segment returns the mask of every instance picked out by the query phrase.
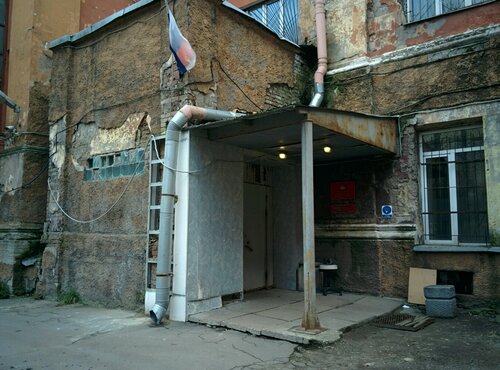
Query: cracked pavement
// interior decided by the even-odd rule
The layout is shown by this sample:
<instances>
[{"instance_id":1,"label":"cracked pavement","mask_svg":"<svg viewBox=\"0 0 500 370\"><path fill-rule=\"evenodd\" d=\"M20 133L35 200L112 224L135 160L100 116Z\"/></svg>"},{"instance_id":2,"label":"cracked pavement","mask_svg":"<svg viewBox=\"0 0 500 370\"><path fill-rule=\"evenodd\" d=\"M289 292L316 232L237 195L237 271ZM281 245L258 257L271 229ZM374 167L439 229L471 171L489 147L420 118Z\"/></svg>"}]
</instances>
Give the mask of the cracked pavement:
<instances>
[{"instance_id":1,"label":"cracked pavement","mask_svg":"<svg viewBox=\"0 0 500 370\"><path fill-rule=\"evenodd\" d=\"M0 369L185 369L241 369L256 366L267 368L287 363L296 346L290 342L268 339L221 328L211 328L197 324L170 322L166 325L157 327L150 324L149 318L140 313L115 309L111 310L80 305L57 306L57 302L47 301L37 301L30 298L13 298L0 301Z\"/></svg>"},{"instance_id":2,"label":"cracked pavement","mask_svg":"<svg viewBox=\"0 0 500 370\"><path fill-rule=\"evenodd\" d=\"M427 369L467 370L471 369L486 370L498 368L500 348L500 305L496 309L470 310L460 310L456 319L440 319L416 333L376 327L368 323L352 329L344 334L341 340L331 345L298 346L288 342L264 338L219 327L208 327L196 324L171 322L163 326L155 327L143 314L115 309L111 310L80 305L60 306L50 301L38 301L28 298L14 298L0 301L0 369L177 369L258 370L267 369L399 369L418 370Z\"/></svg>"}]
</instances>

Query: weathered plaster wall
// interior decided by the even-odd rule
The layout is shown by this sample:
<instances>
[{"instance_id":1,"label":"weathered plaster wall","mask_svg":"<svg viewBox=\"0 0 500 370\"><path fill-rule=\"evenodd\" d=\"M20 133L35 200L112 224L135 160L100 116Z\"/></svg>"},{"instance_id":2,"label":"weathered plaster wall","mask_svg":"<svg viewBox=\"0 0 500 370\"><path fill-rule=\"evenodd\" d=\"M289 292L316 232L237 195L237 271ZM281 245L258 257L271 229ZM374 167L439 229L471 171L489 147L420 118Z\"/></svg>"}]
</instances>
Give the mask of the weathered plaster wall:
<instances>
[{"instance_id":1,"label":"weathered plaster wall","mask_svg":"<svg viewBox=\"0 0 500 370\"><path fill-rule=\"evenodd\" d=\"M274 36L272 32L259 26L253 21L223 6L217 1L192 0L189 7L174 6L177 22L183 21L188 26L185 34L197 52L197 64L189 74L187 82L194 93L187 95L188 100L200 106L207 105L227 110L237 109L252 112L295 103L300 101L300 97L305 87L302 80L304 74L294 77L294 69L306 69L297 58L299 50ZM284 86L293 92L279 103L266 99L270 90L277 85Z\"/></svg>"},{"instance_id":2,"label":"weathered plaster wall","mask_svg":"<svg viewBox=\"0 0 500 370\"><path fill-rule=\"evenodd\" d=\"M273 249L274 253L273 260L274 285L278 288L296 290L296 273L300 263L303 261L302 234L302 222L301 177L300 166L290 165L288 166L280 166L272 168L273 181L272 192L272 212L273 222L272 226L273 234Z\"/></svg>"},{"instance_id":3,"label":"weathered plaster wall","mask_svg":"<svg viewBox=\"0 0 500 370\"><path fill-rule=\"evenodd\" d=\"M10 276L1 277L14 282L14 292L23 293L16 281L22 280L23 270L10 263L39 243L45 217L47 193L46 188L47 170L48 97L50 90L49 80L51 65L51 54L46 48L47 42L66 33L78 31L79 1L59 1L23 0L11 2L12 11L10 18L8 61L8 84L4 88L7 93L21 108L21 113L17 114L8 108L7 125L15 126L15 135L5 142L5 150L0 153L0 210L0 253L9 256L7 264ZM3 132L3 122L0 128ZM14 191L10 190L24 186Z\"/></svg>"},{"instance_id":4,"label":"weathered plaster wall","mask_svg":"<svg viewBox=\"0 0 500 370\"><path fill-rule=\"evenodd\" d=\"M187 255L187 300L200 300L244 291L243 290L243 149L212 142L202 137L191 135L190 156L190 168L194 170L201 169L190 176L189 185L189 209Z\"/></svg>"},{"instance_id":5,"label":"weathered plaster wall","mask_svg":"<svg viewBox=\"0 0 500 370\"><path fill-rule=\"evenodd\" d=\"M482 253L417 253L412 255L412 266L426 268L453 271L467 271L473 273L473 297L464 296L465 299L484 299L497 302L500 298L500 272L498 267L500 263L500 257L498 254Z\"/></svg>"},{"instance_id":6,"label":"weathered plaster wall","mask_svg":"<svg viewBox=\"0 0 500 370\"><path fill-rule=\"evenodd\" d=\"M33 224L13 222L0 224L0 282L6 282L10 287L12 292L18 294L23 293L22 286L15 284L15 280L23 278L23 270L18 270L20 267L18 258L28 251L38 249L41 233L39 224ZM36 274L32 281L36 281Z\"/></svg>"},{"instance_id":7,"label":"weathered plaster wall","mask_svg":"<svg viewBox=\"0 0 500 370\"><path fill-rule=\"evenodd\" d=\"M94 304L104 304L111 307L123 307L131 309L135 309L141 305L144 299L144 294L145 238L143 233L133 234L125 230L120 233L105 233L101 230L97 233L86 232L82 233L65 233L59 252L61 279L60 283L63 291L69 288L75 288L81 296L84 302ZM113 220L116 216L110 216Z\"/></svg>"},{"instance_id":8,"label":"weathered plaster wall","mask_svg":"<svg viewBox=\"0 0 500 370\"><path fill-rule=\"evenodd\" d=\"M158 1L119 20L73 45L54 49L53 89L51 93L49 117L52 143L50 177L54 196L69 214L81 220L95 218L111 206L129 180L125 178L102 181L82 181L89 156L145 145L148 134L148 121L156 135L169 118L185 103L221 109L259 110L253 103L261 108L288 104L302 93L302 86L294 76L294 70L307 70L307 66L297 57L298 50L277 40L272 34L214 1L191 0L187 6L176 3L173 8L177 22L197 53L197 65L181 80L176 67L169 59L167 25L163 3ZM75 288L85 299L111 305L137 304L135 300L126 304L118 295L131 298L144 282L145 261L138 257L145 258L147 211L147 175L140 175L133 179L125 195L127 202L119 202L109 214L98 222L87 224L76 223L64 217L51 198L47 210L47 247L44 252L42 290L49 293ZM207 203L217 209L217 218L202 212L191 212L192 218L199 221L190 224L198 233L190 233L190 247L199 259L188 260L193 264L188 280L198 288L187 293L189 299L202 299L241 291L241 266L234 262L242 251L242 232L234 213L239 203L227 208L221 201L229 190L235 192L234 202L242 202L242 164L228 163L217 163L207 169L207 178L192 177L191 184L197 189L205 189L223 180L219 193L217 185L209 199L203 191L193 191L193 197L201 197L196 205ZM105 287L109 282L106 276L122 276L135 282L116 287L116 294L94 293L95 285ZM241 156L239 150L216 146L212 149L208 143L197 143L219 157L232 160ZM224 276L213 274L217 249L221 253L229 251ZM88 267L78 265L77 258L83 258L95 274L88 273ZM226 232L206 234L209 228L218 226ZM101 244L105 250L122 251L126 254L96 250ZM236 178L228 179L229 167ZM115 264L106 263L113 258L117 259ZM141 234L145 240L138 245ZM204 154L200 151L200 162Z\"/></svg>"},{"instance_id":9,"label":"weathered plaster wall","mask_svg":"<svg viewBox=\"0 0 500 370\"><path fill-rule=\"evenodd\" d=\"M61 2L54 0L45 1L37 0L12 1L12 6L9 59L8 94L23 110L20 117L21 129L27 130L27 125L31 128L28 118L32 103L31 98L37 93L30 91L37 82L48 86L49 81L51 53L45 47L46 43L64 34L78 32L79 16L79 0L74 0ZM9 110L7 122L17 123L16 114ZM34 102L36 108L37 102Z\"/></svg>"},{"instance_id":10,"label":"weathered plaster wall","mask_svg":"<svg viewBox=\"0 0 500 370\"><path fill-rule=\"evenodd\" d=\"M339 268L335 284L347 290L392 296L406 297L408 286L408 267L430 268L440 270L473 272L473 296L464 296L463 299L498 299L498 270L499 256L495 253L460 253L459 248L454 253L433 253L431 247L429 252L413 252L413 246L423 243L422 221L420 216L418 139L419 131L454 126L482 123L485 131L485 150L489 220L491 245L497 245L498 215L497 208L498 187L495 149L498 145L498 101L419 113L400 119L402 154L397 160L366 160L315 167L315 196L316 218L319 222L316 227L317 245L317 261L332 258L338 262ZM356 213L335 216L330 213L329 185L331 181L356 181ZM384 220L380 214L380 207L384 204L392 204L394 213L393 220Z\"/></svg>"},{"instance_id":11,"label":"weathered plaster wall","mask_svg":"<svg viewBox=\"0 0 500 370\"><path fill-rule=\"evenodd\" d=\"M7 151L0 156L0 179L5 179L0 192L0 203L1 207L0 218L0 223L43 223L45 211L46 197L46 191L45 189L47 176L43 169L46 165L47 157L47 152L33 148L26 147ZM40 176L36 180L32 181L38 173ZM20 188L25 184L25 188ZM27 185L30 181L31 185Z\"/></svg>"},{"instance_id":12,"label":"weathered plaster wall","mask_svg":"<svg viewBox=\"0 0 500 370\"><path fill-rule=\"evenodd\" d=\"M484 136L484 150L487 160L485 164L486 174L486 184L488 191L488 211L490 238L491 245L500 245L500 110L496 112L492 111L483 118Z\"/></svg>"},{"instance_id":13,"label":"weathered plaster wall","mask_svg":"<svg viewBox=\"0 0 500 370\"><path fill-rule=\"evenodd\" d=\"M72 288L77 290L85 301L113 306L138 307L143 302L147 216L148 212L148 170L141 170L132 180L130 175L89 181L84 179L84 170L89 167L88 158L98 155L111 154L134 148L145 148L145 164L149 157L146 145L149 134L148 123L157 134L160 124L160 80L159 71L166 58L165 49L166 16L159 2L133 13L133 17L115 22L111 29L119 32L101 31L85 39L81 44L54 50L53 88L51 93L49 119L51 127L51 153L50 178L53 194L68 214L80 220L94 219L107 211L119 197L127 185L124 196L108 214L96 222L78 223L64 217L51 197L47 210L47 243L42 264L43 272L41 292L52 294Z\"/></svg>"},{"instance_id":14,"label":"weathered plaster wall","mask_svg":"<svg viewBox=\"0 0 500 370\"><path fill-rule=\"evenodd\" d=\"M338 263L339 268L334 284L346 290L373 294L404 297L407 293L408 273L409 260L415 237L415 225L418 215L418 151L409 149L418 146L413 128L402 130L402 142L406 149L398 159L368 159L336 163L329 166L320 165L315 167L315 201L317 248L316 260L321 261L332 259ZM355 181L355 208L353 213L331 213L330 184L337 181ZM394 214L391 220L382 219L381 206L385 204L392 204Z\"/></svg>"},{"instance_id":15,"label":"weathered plaster wall","mask_svg":"<svg viewBox=\"0 0 500 370\"><path fill-rule=\"evenodd\" d=\"M498 47L500 40L498 31L479 33L473 38L458 38L455 43L436 45L436 49L424 48L418 53L405 55L373 65L342 72L329 76L332 85L327 94L326 104L330 107L345 110L383 114L400 114L414 111L459 105L479 100L497 99L500 95L499 80L500 72Z\"/></svg>"},{"instance_id":16,"label":"weathered plaster wall","mask_svg":"<svg viewBox=\"0 0 500 370\"><path fill-rule=\"evenodd\" d=\"M338 1L327 2L325 9L327 13L326 19L327 35L327 49L329 57L329 63L352 59L366 55L367 51L367 34L366 30L367 4L365 0Z\"/></svg>"},{"instance_id":17,"label":"weathered plaster wall","mask_svg":"<svg viewBox=\"0 0 500 370\"><path fill-rule=\"evenodd\" d=\"M482 5L474 8L447 14L424 21L407 24L401 0L368 0L367 5L368 11L366 21L366 26L368 38L368 56L379 55L391 51L445 37L459 34L482 27L498 24L500 13L500 8L496 2Z\"/></svg>"}]
</instances>

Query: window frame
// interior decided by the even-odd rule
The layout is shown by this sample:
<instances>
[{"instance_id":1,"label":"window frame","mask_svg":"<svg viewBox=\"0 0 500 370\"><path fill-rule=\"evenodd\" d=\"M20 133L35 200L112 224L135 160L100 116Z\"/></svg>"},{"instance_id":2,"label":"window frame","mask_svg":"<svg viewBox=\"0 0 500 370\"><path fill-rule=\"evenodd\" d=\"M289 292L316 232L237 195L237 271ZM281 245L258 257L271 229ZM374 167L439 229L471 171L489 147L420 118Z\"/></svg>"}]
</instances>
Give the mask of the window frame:
<instances>
[{"instance_id":1,"label":"window frame","mask_svg":"<svg viewBox=\"0 0 500 370\"><path fill-rule=\"evenodd\" d=\"M424 245L477 246L483 246L488 245L488 241L482 242L459 242L458 198L457 191L457 183L455 158L457 153L484 151L484 141L482 146L478 146L452 149L437 150L424 152L423 145L423 136L433 134L471 129L482 129L482 125L469 125L462 127L455 127L447 129L426 131L419 134L419 157L420 179L421 219L423 223ZM447 158L448 182L448 187L450 206L449 214L450 216L450 239L430 239L429 206L428 194L427 189L428 185L427 180L427 158ZM486 185L484 190L487 191Z\"/></svg>"},{"instance_id":2,"label":"window frame","mask_svg":"<svg viewBox=\"0 0 500 370\"><path fill-rule=\"evenodd\" d=\"M254 19L262 24L282 39L287 40L293 43L298 43L298 23L299 19L298 0L264 0L249 7L245 8L245 12ZM286 15L287 7L291 4L287 3L292 1L296 1L296 5L295 24L296 28L291 35L287 31L286 24ZM273 21L273 25L269 23L269 7L275 3L279 8L278 12L279 18ZM278 27L273 27L276 23Z\"/></svg>"},{"instance_id":3,"label":"window frame","mask_svg":"<svg viewBox=\"0 0 500 370\"><path fill-rule=\"evenodd\" d=\"M443 0L421 0L421 2L428 2L426 3L434 2L434 6L435 14L417 19L413 15L412 0L406 0L405 2L406 8L405 13L407 20L407 24L423 21L446 14L450 14L459 11L476 6L480 6L485 4L494 2L496 0L483 0L479 2L474 3L474 0L464 0L464 6L459 8L448 11L443 11Z\"/></svg>"}]
</instances>

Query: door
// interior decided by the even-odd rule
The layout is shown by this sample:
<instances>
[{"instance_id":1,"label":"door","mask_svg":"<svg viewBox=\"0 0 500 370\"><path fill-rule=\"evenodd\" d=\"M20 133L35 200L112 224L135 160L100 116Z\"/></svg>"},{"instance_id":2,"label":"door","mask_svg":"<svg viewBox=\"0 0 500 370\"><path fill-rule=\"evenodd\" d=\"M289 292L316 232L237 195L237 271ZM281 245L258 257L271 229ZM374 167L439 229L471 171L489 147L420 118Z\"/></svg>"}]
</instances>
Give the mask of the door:
<instances>
[{"instance_id":1,"label":"door","mask_svg":"<svg viewBox=\"0 0 500 370\"><path fill-rule=\"evenodd\" d=\"M245 183L244 188L244 250L243 254L244 262L244 290L246 291L259 289L271 285L270 278L269 266L271 265L270 226L269 204L270 202L270 188L267 186Z\"/></svg>"}]
</instances>

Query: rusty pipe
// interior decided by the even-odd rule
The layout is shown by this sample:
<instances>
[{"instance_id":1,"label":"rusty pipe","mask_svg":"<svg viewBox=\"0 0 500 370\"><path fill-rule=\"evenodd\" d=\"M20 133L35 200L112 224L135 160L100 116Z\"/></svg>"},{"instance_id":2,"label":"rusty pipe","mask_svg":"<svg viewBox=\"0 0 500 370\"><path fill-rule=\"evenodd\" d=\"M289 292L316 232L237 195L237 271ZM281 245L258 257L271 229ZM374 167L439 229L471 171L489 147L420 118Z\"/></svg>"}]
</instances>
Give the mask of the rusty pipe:
<instances>
[{"instance_id":1,"label":"rusty pipe","mask_svg":"<svg viewBox=\"0 0 500 370\"><path fill-rule=\"evenodd\" d=\"M324 77L327 71L327 65L328 61L327 56L326 27L325 4L325 0L315 0L315 16L317 40L317 47L318 67L314 74L314 94L309 106L314 107L319 107L323 101L324 95Z\"/></svg>"}]
</instances>

